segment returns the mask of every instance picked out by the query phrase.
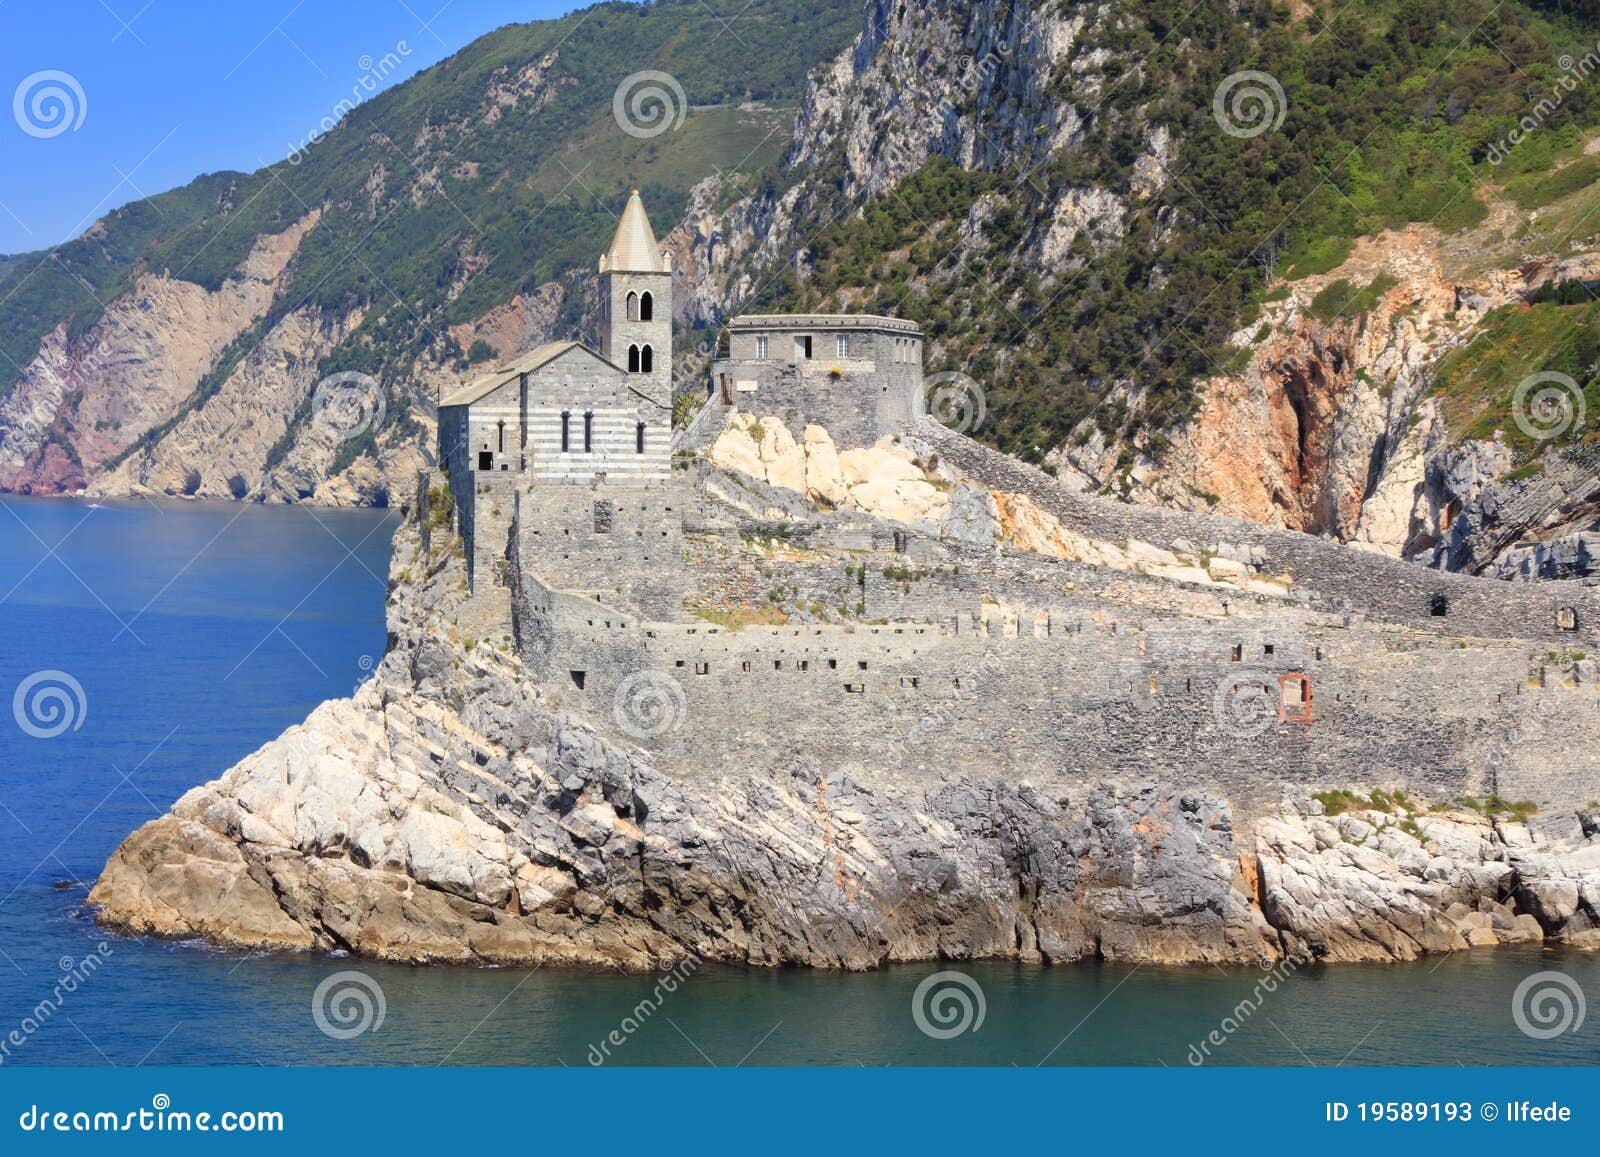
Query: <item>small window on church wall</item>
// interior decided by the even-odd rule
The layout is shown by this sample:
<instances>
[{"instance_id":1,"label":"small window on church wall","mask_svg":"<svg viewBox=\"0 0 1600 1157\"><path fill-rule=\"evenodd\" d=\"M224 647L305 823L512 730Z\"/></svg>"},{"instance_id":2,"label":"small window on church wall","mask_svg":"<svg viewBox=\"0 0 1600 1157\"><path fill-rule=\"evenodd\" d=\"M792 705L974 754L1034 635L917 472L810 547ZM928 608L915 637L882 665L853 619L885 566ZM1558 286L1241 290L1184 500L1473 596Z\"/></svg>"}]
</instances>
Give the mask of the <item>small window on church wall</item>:
<instances>
[{"instance_id":1,"label":"small window on church wall","mask_svg":"<svg viewBox=\"0 0 1600 1157\"><path fill-rule=\"evenodd\" d=\"M640 305L638 293L630 292L626 298L626 318L630 321L636 321L640 319Z\"/></svg>"},{"instance_id":2,"label":"small window on church wall","mask_svg":"<svg viewBox=\"0 0 1600 1157\"><path fill-rule=\"evenodd\" d=\"M642 347L640 357L640 372L649 373L653 371L653 348L648 344Z\"/></svg>"},{"instance_id":3,"label":"small window on church wall","mask_svg":"<svg viewBox=\"0 0 1600 1157\"><path fill-rule=\"evenodd\" d=\"M635 373L639 372L640 364L640 351L638 345L630 345L628 353L628 372Z\"/></svg>"},{"instance_id":4,"label":"small window on church wall","mask_svg":"<svg viewBox=\"0 0 1600 1157\"><path fill-rule=\"evenodd\" d=\"M653 320L653 295L647 291L641 297L639 303L639 320L645 321L649 321Z\"/></svg>"},{"instance_id":5,"label":"small window on church wall","mask_svg":"<svg viewBox=\"0 0 1600 1157\"><path fill-rule=\"evenodd\" d=\"M840 358L848 358L850 355L850 337L846 334L838 334L836 337L836 355Z\"/></svg>"},{"instance_id":6,"label":"small window on church wall","mask_svg":"<svg viewBox=\"0 0 1600 1157\"><path fill-rule=\"evenodd\" d=\"M795 337L795 360L809 360L812 356L812 342L809 336Z\"/></svg>"},{"instance_id":7,"label":"small window on church wall","mask_svg":"<svg viewBox=\"0 0 1600 1157\"><path fill-rule=\"evenodd\" d=\"M584 453L592 453L593 447L593 428L594 416L592 412L586 412L584 415Z\"/></svg>"},{"instance_id":8,"label":"small window on church wall","mask_svg":"<svg viewBox=\"0 0 1600 1157\"><path fill-rule=\"evenodd\" d=\"M644 422L640 422L636 424L636 454L643 454L645 451L645 436L646 426Z\"/></svg>"},{"instance_id":9,"label":"small window on church wall","mask_svg":"<svg viewBox=\"0 0 1600 1157\"><path fill-rule=\"evenodd\" d=\"M498 429L498 450L503 452L505 448L505 422L502 420L497 423Z\"/></svg>"},{"instance_id":10,"label":"small window on church wall","mask_svg":"<svg viewBox=\"0 0 1600 1157\"><path fill-rule=\"evenodd\" d=\"M564 411L561 415L560 438L560 451L567 454L570 450L570 412Z\"/></svg>"},{"instance_id":11,"label":"small window on church wall","mask_svg":"<svg viewBox=\"0 0 1600 1157\"><path fill-rule=\"evenodd\" d=\"M478 469L481 471L491 471L493 468L493 452L485 450L480 452L478 456Z\"/></svg>"},{"instance_id":12,"label":"small window on church wall","mask_svg":"<svg viewBox=\"0 0 1600 1157\"><path fill-rule=\"evenodd\" d=\"M768 358L768 337L759 335L756 339L756 358L759 360L764 360Z\"/></svg>"}]
</instances>

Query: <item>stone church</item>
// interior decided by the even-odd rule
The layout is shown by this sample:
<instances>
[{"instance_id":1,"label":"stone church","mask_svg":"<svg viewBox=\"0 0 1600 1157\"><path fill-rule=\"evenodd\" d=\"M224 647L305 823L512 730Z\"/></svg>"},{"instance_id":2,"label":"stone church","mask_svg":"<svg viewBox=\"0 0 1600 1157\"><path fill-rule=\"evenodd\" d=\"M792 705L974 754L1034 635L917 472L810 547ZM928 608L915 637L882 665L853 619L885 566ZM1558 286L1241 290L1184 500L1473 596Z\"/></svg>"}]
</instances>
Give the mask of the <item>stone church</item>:
<instances>
[{"instance_id":1,"label":"stone church","mask_svg":"<svg viewBox=\"0 0 1600 1157\"><path fill-rule=\"evenodd\" d=\"M638 193L633 190L598 269L601 312L598 350L576 341L550 342L512 359L441 399L439 413L440 464L455 496L474 592L507 585L506 550L513 514L519 510L543 541L540 571L565 589L605 588L642 598L636 609L674 621L682 616L681 595L661 575L678 570L677 546L682 518L669 493L674 435L672 428L673 276L671 255L661 250ZM798 429L816 422L863 446L906 429L923 410L922 333L913 323L871 315L742 315L731 319L694 430L678 434L679 446L710 432L733 407L781 417Z\"/></svg>"}]
</instances>

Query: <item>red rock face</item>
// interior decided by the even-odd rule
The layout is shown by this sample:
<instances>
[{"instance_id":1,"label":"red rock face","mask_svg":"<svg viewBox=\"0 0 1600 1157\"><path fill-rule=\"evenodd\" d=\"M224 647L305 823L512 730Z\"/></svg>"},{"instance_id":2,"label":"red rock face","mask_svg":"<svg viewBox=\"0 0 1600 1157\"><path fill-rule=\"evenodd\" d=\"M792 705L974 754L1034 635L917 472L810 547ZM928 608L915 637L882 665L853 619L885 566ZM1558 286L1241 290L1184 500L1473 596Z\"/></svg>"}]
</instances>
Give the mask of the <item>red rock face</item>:
<instances>
[{"instance_id":1,"label":"red rock face","mask_svg":"<svg viewBox=\"0 0 1600 1157\"><path fill-rule=\"evenodd\" d=\"M81 467L61 445L51 442L44 446L42 452L29 463L28 468L11 479L0 479L0 487L24 494L55 495L77 492L85 488L87 480Z\"/></svg>"}]
</instances>

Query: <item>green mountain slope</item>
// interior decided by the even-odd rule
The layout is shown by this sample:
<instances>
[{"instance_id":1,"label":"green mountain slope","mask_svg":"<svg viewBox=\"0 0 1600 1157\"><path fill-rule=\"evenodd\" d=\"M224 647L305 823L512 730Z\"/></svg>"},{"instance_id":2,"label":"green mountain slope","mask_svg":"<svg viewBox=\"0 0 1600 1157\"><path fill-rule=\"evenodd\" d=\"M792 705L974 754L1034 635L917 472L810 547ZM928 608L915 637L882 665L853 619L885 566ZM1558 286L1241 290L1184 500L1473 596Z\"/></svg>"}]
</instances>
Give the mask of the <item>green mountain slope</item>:
<instances>
[{"instance_id":1,"label":"green mountain slope","mask_svg":"<svg viewBox=\"0 0 1600 1157\"><path fill-rule=\"evenodd\" d=\"M315 208L326 210L294 259L290 288L276 300L264 327L304 304L335 314L386 302L402 308L374 310L332 361L400 382L420 352L447 343L442 327L471 317L567 269L591 264L631 183L638 184L664 221L683 211L690 185L718 168L750 172L774 161L787 143L793 104L802 93L807 68L846 45L861 19L856 0L762 0L718 13L698 0L665 0L646 6L605 3L558 20L502 28L350 113L336 129L292 159L252 174L218 173L116 211L42 261L22 262L0 274L0 398L35 354L44 335L64 320L81 335L142 271L164 271L215 291L262 234L280 232ZM612 96L624 78L646 68L671 72L692 106L682 127L666 138L624 136L613 121ZM748 100L776 104L780 111L703 108Z\"/></svg>"},{"instance_id":2,"label":"green mountain slope","mask_svg":"<svg viewBox=\"0 0 1600 1157\"><path fill-rule=\"evenodd\" d=\"M795 232L819 230L805 275L790 270L768 283L761 304L797 308L854 306L901 313L922 322L953 364L986 384L992 422L983 436L1035 462L1063 441L1099 433L1153 447L1195 413L1198 383L1225 370L1237 355L1228 337L1253 317L1272 280L1323 272L1344 261L1355 238L1411 222L1428 222L1448 233L1480 222L1496 199L1537 195L1541 174L1600 117L1600 76L1561 88L1600 30L1600 7L1593 3L1410 0L1283 6L1145 0L1120 5L1039 84L1085 117L1075 145L1038 157L1016 135L1015 60L999 66L995 80L954 93L955 112L998 148L983 165L936 161L867 205L863 215L837 220L823 197ZM1129 208L1112 239L1080 231L1063 263L1028 259L1064 189L1109 190ZM1263 131L1225 132L1218 105L1232 77L1254 70L1264 106L1224 109L1247 131L1265 106ZM1499 159L1495 146L1549 93L1563 96L1527 140ZM1170 132L1171 152L1152 182L1148 146L1152 130ZM981 236L970 237L969 216L990 198ZM1121 382L1137 383L1136 399L1114 389Z\"/></svg>"}]
</instances>

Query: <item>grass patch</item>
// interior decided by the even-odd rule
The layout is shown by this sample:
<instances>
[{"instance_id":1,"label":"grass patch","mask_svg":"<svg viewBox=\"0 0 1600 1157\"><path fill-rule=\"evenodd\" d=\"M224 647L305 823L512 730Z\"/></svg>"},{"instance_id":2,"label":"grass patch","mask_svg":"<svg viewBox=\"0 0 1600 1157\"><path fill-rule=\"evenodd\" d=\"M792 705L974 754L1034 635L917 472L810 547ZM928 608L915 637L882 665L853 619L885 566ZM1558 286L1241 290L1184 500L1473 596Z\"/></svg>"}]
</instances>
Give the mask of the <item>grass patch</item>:
<instances>
[{"instance_id":1,"label":"grass patch","mask_svg":"<svg viewBox=\"0 0 1600 1157\"><path fill-rule=\"evenodd\" d=\"M788 618L774 606L761 606L726 609L699 607L690 608L692 614L707 622L731 631L735 631L750 626L772 626L783 625Z\"/></svg>"},{"instance_id":2,"label":"grass patch","mask_svg":"<svg viewBox=\"0 0 1600 1157\"><path fill-rule=\"evenodd\" d=\"M1370 311L1384 294L1398 283L1395 279L1386 275L1380 275L1359 288L1344 278L1335 280L1315 295L1307 310L1312 317L1325 321L1355 317Z\"/></svg>"},{"instance_id":3,"label":"grass patch","mask_svg":"<svg viewBox=\"0 0 1600 1157\"><path fill-rule=\"evenodd\" d=\"M1530 172L1507 181L1506 192L1523 211L1541 208L1592 185L1600 180L1600 157L1581 157L1551 172Z\"/></svg>"},{"instance_id":4,"label":"grass patch","mask_svg":"<svg viewBox=\"0 0 1600 1157\"><path fill-rule=\"evenodd\" d=\"M1488 315L1477 337L1465 347L1450 352L1439 364L1432 388L1452 438L1490 439L1499 430L1517 453L1521 469L1550 448L1581 438L1596 439L1594 422L1569 430L1563 437L1540 442L1521 429L1515 420L1514 404L1517 387L1534 373L1551 372L1566 374L1583 390L1586 415L1600 414L1600 385L1589 370L1600 358L1600 301L1571 304L1548 301L1506 306Z\"/></svg>"},{"instance_id":5,"label":"grass patch","mask_svg":"<svg viewBox=\"0 0 1600 1157\"><path fill-rule=\"evenodd\" d=\"M1341 236L1332 236L1306 242L1297 253L1292 253L1285 276L1291 281L1332 271L1347 260L1353 248L1353 239Z\"/></svg>"}]
</instances>

